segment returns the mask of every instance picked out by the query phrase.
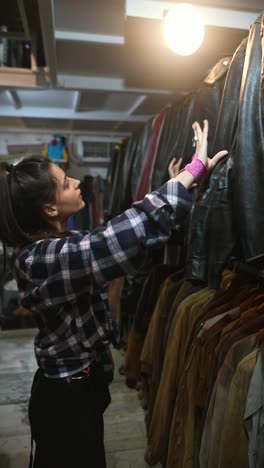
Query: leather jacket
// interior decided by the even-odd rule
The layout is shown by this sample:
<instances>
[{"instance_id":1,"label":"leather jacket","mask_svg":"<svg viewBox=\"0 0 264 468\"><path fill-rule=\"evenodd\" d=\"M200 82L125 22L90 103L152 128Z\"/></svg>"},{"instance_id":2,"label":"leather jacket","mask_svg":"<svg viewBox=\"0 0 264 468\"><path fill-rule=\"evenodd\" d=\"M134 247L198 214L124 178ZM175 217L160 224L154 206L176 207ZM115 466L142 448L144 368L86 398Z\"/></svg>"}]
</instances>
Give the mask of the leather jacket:
<instances>
[{"instance_id":1,"label":"leather jacket","mask_svg":"<svg viewBox=\"0 0 264 468\"><path fill-rule=\"evenodd\" d=\"M213 139L210 136L214 134L224 84L226 75L231 58L227 57L222 59L214 66L197 91L191 93L170 109L166 118L160 139L152 176L151 189L154 190L168 180L168 165L170 160L174 157L178 158L183 157L182 167L190 162L195 149L192 142L193 135L192 124L195 121L199 121L201 125L203 120L206 118L210 121L210 132L208 143L208 151L211 155Z\"/></svg>"},{"instance_id":2,"label":"leather jacket","mask_svg":"<svg viewBox=\"0 0 264 468\"><path fill-rule=\"evenodd\" d=\"M244 261L257 261L263 269L264 255L263 229L264 223L264 211L263 207L264 193L264 120L263 112L264 104L264 40L263 36L264 20L264 11L251 26L247 46L240 93L237 136L236 158L234 164L235 179L234 184L234 214Z\"/></svg>"},{"instance_id":3,"label":"leather jacket","mask_svg":"<svg viewBox=\"0 0 264 468\"><path fill-rule=\"evenodd\" d=\"M236 143L237 136L236 131L239 106L239 98L247 41L242 41L232 59L225 82L217 123L213 147L213 154L223 149L227 149L229 153L227 157L220 161L210 176L199 188L195 202L192 209L189 228L187 253L186 273L187 279L197 279L207 284L211 288L218 288L221 280L221 274L228 258L233 250L237 242L237 236L233 206L234 162L237 156Z\"/></svg>"}]
</instances>

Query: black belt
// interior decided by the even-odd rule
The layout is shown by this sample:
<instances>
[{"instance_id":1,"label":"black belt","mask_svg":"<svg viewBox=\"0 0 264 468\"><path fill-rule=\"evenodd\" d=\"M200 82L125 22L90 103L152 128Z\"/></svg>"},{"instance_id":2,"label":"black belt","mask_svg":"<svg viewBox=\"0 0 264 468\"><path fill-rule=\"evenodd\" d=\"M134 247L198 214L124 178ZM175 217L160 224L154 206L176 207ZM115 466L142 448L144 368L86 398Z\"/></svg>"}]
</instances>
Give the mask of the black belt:
<instances>
[{"instance_id":1,"label":"black belt","mask_svg":"<svg viewBox=\"0 0 264 468\"><path fill-rule=\"evenodd\" d=\"M41 371L41 376L47 381L57 383L59 382L64 383L77 383L89 378L101 365L94 361L91 365L85 368L77 373L70 376L69 376L58 378L46 377Z\"/></svg>"}]
</instances>

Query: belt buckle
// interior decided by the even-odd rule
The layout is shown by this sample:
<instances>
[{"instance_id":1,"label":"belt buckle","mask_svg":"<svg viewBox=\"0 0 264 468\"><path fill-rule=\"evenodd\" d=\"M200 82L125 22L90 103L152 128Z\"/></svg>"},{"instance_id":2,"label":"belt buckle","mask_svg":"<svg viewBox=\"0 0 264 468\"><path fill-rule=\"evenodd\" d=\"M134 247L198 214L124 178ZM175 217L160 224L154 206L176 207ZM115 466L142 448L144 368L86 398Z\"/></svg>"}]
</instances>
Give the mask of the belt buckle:
<instances>
[{"instance_id":1,"label":"belt buckle","mask_svg":"<svg viewBox=\"0 0 264 468\"><path fill-rule=\"evenodd\" d=\"M86 368L81 371L84 375L76 376L77 377L72 376L68 376L66 379L67 382L70 383L74 380L74 381L77 380L83 380L83 379L88 377L90 373L90 367L88 367Z\"/></svg>"}]
</instances>

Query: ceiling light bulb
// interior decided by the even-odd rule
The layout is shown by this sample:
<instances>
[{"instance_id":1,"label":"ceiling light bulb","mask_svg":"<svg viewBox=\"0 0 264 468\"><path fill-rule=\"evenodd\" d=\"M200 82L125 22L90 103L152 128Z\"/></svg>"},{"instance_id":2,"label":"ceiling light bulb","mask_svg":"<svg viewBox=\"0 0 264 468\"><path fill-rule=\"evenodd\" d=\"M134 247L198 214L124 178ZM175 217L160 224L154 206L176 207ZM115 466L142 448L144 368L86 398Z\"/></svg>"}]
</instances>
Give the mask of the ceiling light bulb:
<instances>
[{"instance_id":1,"label":"ceiling light bulb","mask_svg":"<svg viewBox=\"0 0 264 468\"><path fill-rule=\"evenodd\" d=\"M169 10L164 21L164 31L167 44L170 49L176 53L182 55L191 55L199 49L204 39L204 26L198 10L189 4L181 3Z\"/></svg>"}]
</instances>

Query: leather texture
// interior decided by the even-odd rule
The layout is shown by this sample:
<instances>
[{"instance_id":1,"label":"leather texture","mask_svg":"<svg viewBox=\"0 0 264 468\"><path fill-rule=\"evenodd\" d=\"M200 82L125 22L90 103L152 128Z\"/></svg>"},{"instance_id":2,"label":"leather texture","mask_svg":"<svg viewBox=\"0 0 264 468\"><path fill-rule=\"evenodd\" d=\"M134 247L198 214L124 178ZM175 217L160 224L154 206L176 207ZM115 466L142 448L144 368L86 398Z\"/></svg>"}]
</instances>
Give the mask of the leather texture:
<instances>
[{"instance_id":1,"label":"leather texture","mask_svg":"<svg viewBox=\"0 0 264 468\"><path fill-rule=\"evenodd\" d=\"M145 156L138 181L135 194L135 200L138 201L143 199L146 194L150 192L151 188L150 183L153 167L154 162L157 154L159 140L161 135L165 117L168 110L165 108L154 118Z\"/></svg>"},{"instance_id":2,"label":"leather texture","mask_svg":"<svg viewBox=\"0 0 264 468\"><path fill-rule=\"evenodd\" d=\"M175 104L168 107L159 141L157 150L157 154L154 162L151 180L151 190L155 190L159 188L163 183L167 181L169 177L168 172L168 167L169 163L173 156L173 148L175 141L177 137L178 129L180 118L180 110L179 105Z\"/></svg>"},{"instance_id":3,"label":"leather texture","mask_svg":"<svg viewBox=\"0 0 264 468\"><path fill-rule=\"evenodd\" d=\"M146 155L147 148L152 127L152 119L150 119L144 126L139 137L139 139L133 165L131 185L131 189L133 201L135 200L135 195L140 174L142 166L143 166Z\"/></svg>"},{"instance_id":4,"label":"leather texture","mask_svg":"<svg viewBox=\"0 0 264 468\"><path fill-rule=\"evenodd\" d=\"M200 186L191 214L188 239L186 273L187 279L197 279L207 284L211 288L219 287L221 279L221 273L229 256L237 243L237 233L235 223L233 200L234 168L234 163L237 156L236 146L237 134L237 123L239 108L239 99L247 42L243 40L233 57L226 79L216 127L216 132L213 147L213 153L226 148L230 155L219 162L209 178Z\"/></svg>"},{"instance_id":5,"label":"leather texture","mask_svg":"<svg viewBox=\"0 0 264 468\"><path fill-rule=\"evenodd\" d=\"M139 145L140 132L135 132L131 137L127 146L124 158L123 166L122 171L122 201L121 205L122 207L122 211L129 209L133 201L132 196L132 177L133 165L135 160L137 149L138 143Z\"/></svg>"},{"instance_id":6,"label":"leather texture","mask_svg":"<svg viewBox=\"0 0 264 468\"><path fill-rule=\"evenodd\" d=\"M204 119L208 119L210 124L210 129L208 141L208 154L212 154L213 146L213 139L225 80L231 59L225 58L217 62L203 82L200 88L196 91L191 93L174 106L173 106L166 119L162 131L153 170L151 185L153 191L169 179L168 170L169 161L174 157L178 158L183 157L182 168L190 162L195 151L192 141L193 137L192 122L197 121L202 125Z\"/></svg>"},{"instance_id":7,"label":"leather texture","mask_svg":"<svg viewBox=\"0 0 264 468\"><path fill-rule=\"evenodd\" d=\"M108 213L110 218L117 215L121 213L122 195L122 173L124 161L124 158L127 146L127 141L125 141L120 144L116 146L114 152L112 156L111 180L110 185L111 183L110 200L109 198Z\"/></svg>"},{"instance_id":8,"label":"leather texture","mask_svg":"<svg viewBox=\"0 0 264 468\"><path fill-rule=\"evenodd\" d=\"M235 177L234 190L234 213L244 260L248 261L258 259L264 265L264 245L262 228L264 224L264 212L263 208L264 192L264 122L263 118L264 92L263 74L264 70L264 40L263 36L264 18L263 12L251 26L247 46L240 93L237 138L237 148L234 166Z\"/></svg>"}]
</instances>

